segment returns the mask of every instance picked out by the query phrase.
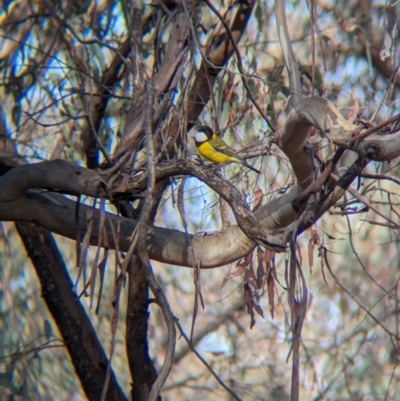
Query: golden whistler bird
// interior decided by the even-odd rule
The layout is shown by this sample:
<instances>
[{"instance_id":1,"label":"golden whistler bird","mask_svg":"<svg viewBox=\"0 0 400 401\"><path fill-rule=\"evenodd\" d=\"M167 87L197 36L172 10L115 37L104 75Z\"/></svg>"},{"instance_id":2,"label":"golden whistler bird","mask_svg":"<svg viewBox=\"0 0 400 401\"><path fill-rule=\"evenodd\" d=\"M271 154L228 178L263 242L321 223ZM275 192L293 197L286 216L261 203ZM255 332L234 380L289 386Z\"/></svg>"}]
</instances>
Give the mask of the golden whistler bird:
<instances>
[{"instance_id":1,"label":"golden whistler bird","mask_svg":"<svg viewBox=\"0 0 400 401\"><path fill-rule=\"evenodd\" d=\"M249 164L243 159L230 147L217 135L213 132L211 128L207 126L201 126L196 130L195 139L195 144L200 154L205 158L212 162L219 164L224 164L232 162L239 163L260 174L261 172Z\"/></svg>"}]
</instances>

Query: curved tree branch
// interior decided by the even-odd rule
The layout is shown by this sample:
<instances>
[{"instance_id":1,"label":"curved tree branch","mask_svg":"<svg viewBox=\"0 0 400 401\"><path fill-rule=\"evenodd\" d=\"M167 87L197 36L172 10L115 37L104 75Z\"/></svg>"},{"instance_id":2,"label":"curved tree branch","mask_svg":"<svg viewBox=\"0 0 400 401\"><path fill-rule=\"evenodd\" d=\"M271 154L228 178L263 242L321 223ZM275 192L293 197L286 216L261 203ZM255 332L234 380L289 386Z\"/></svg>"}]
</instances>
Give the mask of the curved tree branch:
<instances>
[{"instance_id":1,"label":"curved tree branch","mask_svg":"<svg viewBox=\"0 0 400 401\"><path fill-rule=\"evenodd\" d=\"M56 194L24 193L28 188L55 189L59 186L59 190L71 194L81 194L89 196L109 196L102 188L103 184L100 174L60 160L40 163L30 166L22 166L20 171L14 169L0 179L0 202L3 206L0 211L0 220L33 222L53 231L74 239L78 238L72 209L75 203ZM247 236L235 227L222 234L192 236L190 245L194 248L197 262L207 267L215 266L215 262L225 264L227 259L233 257L239 258L250 251L256 245L248 236L252 236L255 240L284 249L286 239L283 234L275 235L261 226L250 211L237 189L221 177L215 175L213 169L197 165L188 159L159 164L156 168L157 179L162 179L174 175L195 175L223 196L232 207L241 228L247 232ZM192 265L189 247L186 251L178 248L183 244L188 244L186 235L176 230L170 230L154 227L155 242L151 241L155 251L151 257L163 261L162 255L166 256L165 263ZM126 238L131 235L136 223L128 219L120 218L115 215L107 214L106 225L112 224L119 228L114 231L121 233L118 246L123 250L129 249L129 242ZM142 174L130 188L132 192L145 189L147 174ZM80 223L83 227L79 230L84 233L87 222L86 214L90 207L81 204ZM103 246L115 247L111 227L108 226L107 236L103 241ZM199 255L206 240L210 247L207 257ZM99 227L100 217L95 213L94 227ZM94 230L91 241L95 244L99 233ZM20 175L24 177L21 182L10 188Z\"/></svg>"},{"instance_id":2,"label":"curved tree branch","mask_svg":"<svg viewBox=\"0 0 400 401\"><path fill-rule=\"evenodd\" d=\"M253 216L237 189L215 173L212 169L197 165L191 160L182 159L174 161L160 163L154 168L157 181L176 175L192 175L203 181L222 196L231 206L240 228L233 226L223 233L208 235L197 235L186 237L186 233L153 226L150 242L150 258L177 265L192 266L190 247L194 250L196 261L203 267L214 267L234 261L250 252L257 242L280 250L284 250L288 232L274 232L267 228L281 228L290 225L297 217L297 208L292 206L296 198L307 186L303 185L260 209ZM77 233L72 212L74 203L55 194L39 194L25 191L32 188L54 190L70 194L111 198L117 195L112 188L107 188L107 172L101 173L75 166L65 161L58 160L14 168L0 179L0 220L24 221L36 223L54 232L76 239ZM400 134L384 135L372 135L354 144L351 140L355 125L348 123L329 100L315 97L301 100L290 113L285 126L281 131L278 140L281 148L288 156L300 183L312 183L312 165L304 160L310 160L310 155L303 150L310 128L316 127L335 140L344 142L348 137L348 148L357 151L363 156L369 156L365 151L365 146L373 141L375 147L379 146L382 151L372 155L371 159L388 160L396 155L400 154ZM120 250L129 249L129 243L126 238L130 236L136 223L107 213L107 225L121 226L114 231L121 232L118 245ZM125 189L128 197L132 194L141 194L147 187L147 172L143 171L132 177ZM82 205L80 220L80 231L84 234L87 224L86 213L89 207ZM116 247L110 231L101 246ZM93 232L91 243L97 246L98 232ZM205 245L208 250L207 254L200 251Z\"/></svg>"}]
</instances>

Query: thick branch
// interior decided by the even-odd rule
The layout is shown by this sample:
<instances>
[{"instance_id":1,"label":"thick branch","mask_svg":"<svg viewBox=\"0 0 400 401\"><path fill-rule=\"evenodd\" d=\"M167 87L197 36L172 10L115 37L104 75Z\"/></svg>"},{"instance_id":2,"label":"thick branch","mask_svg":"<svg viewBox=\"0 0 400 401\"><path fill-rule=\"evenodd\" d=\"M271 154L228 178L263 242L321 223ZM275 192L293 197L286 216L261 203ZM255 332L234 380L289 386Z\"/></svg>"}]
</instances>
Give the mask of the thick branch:
<instances>
[{"instance_id":1,"label":"thick branch","mask_svg":"<svg viewBox=\"0 0 400 401\"><path fill-rule=\"evenodd\" d=\"M177 230L156 227L152 227L149 231L148 245L150 258L161 262L183 266L192 266L192 248L195 253L195 262L200 263L203 268L211 268L227 264L238 259L251 251L255 245L254 241L250 240L237 226L233 226L223 233L209 234L188 235ZM10 204L10 209L4 213L0 209L0 220L9 221L23 221L33 223L60 235L76 240L78 231L82 234L79 238L83 238L88 226L89 220L88 215L91 207L84 205L80 205L79 222L79 230L77 229L75 218L76 203L57 194L34 194L28 197L23 197L14 203ZM131 242L129 238L136 227L136 221L109 213L105 213L106 219L104 230L105 234L100 243L100 214L97 209L93 216L94 221L89 243L95 246L99 245L108 248L128 252ZM207 248L207 252L201 251Z\"/></svg>"},{"instance_id":2,"label":"thick branch","mask_svg":"<svg viewBox=\"0 0 400 401\"><path fill-rule=\"evenodd\" d=\"M234 261L250 252L256 244L249 237L255 240L283 246L286 240L285 235L271 237L271 232L266 231L266 227L274 228L287 226L297 218L297 211L291 206L299 191L295 190L263 207L257 213L257 222L234 187L204 166L199 166L188 160L169 161L156 165L156 177L157 181L176 175L186 174L195 176L207 184L227 200L235 212L238 223L248 236L235 226L220 234L188 236L178 231L154 227L150 241L150 258L168 263L187 266L193 265L190 254L193 246L196 261L204 267L214 267ZM29 188L54 189L71 194L81 194L93 197L111 197L112 188L106 189L106 173L101 173L75 166L65 161L59 160L14 168L0 179L0 220L22 221L31 222L73 239L78 238L73 216L74 203L64 198L54 195L41 196L25 193ZM287 121L278 138L280 147L288 156L300 183L313 183L311 156L303 150L310 128L316 127L337 141L345 142L348 138L348 147L366 156L362 149L374 140L374 147L379 146L382 151L373 156L378 160L388 160L400 153L399 134L370 136L354 144L351 140L355 126L346 121L332 103L325 99L315 97L301 100L289 115ZM131 235L135 226L134 222L108 214L107 224L120 225L126 230L118 240L120 249L128 249L127 237ZM147 172L142 172L132 178L126 189L126 193L140 193L145 191L147 183ZM80 230L84 232L87 224L86 215L87 207L81 207ZM110 230L107 239L101 246L115 247L115 242ZM98 232L94 231L91 241L93 245L98 245ZM201 251L207 249L206 253Z\"/></svg>"},{"instance_id":3,"label":"thick branch","mask_svg":"<svg viewBox=\"0 0 400 401\"><path fill-rule=\"evenodd\" d=\"M75 225L71 216L61 223L61 214L59 208L53 201L46 202L43 197L36 197L30 192L28 196L24 192L30 188L55 189L72 194L79 194L96 197L102 195L110 197L102 188L104 184L99 174L93 171L78 167L63 161L54 161L35 164L30 167L24 166L16 168L0 179L0 202L2 206L0 213L0 220L23 221L34 222L52 231L69 233L69 237L76 238ZM284 236L274 235L259 224L236 188L228 182L214 173L214 170L185 159L172 162L161 163L156 168L156 176L158 181L170 176L186 174L195 176L204 182L221 195L231 206L241 229L252 239L282 250L286 241ZM143 192L147 184L147 172L132 178L132 184L128 185L127 191L131 193ZM247 246L251 243L254 247L254 242L244 239L240 233L234 230L227 240L229 249L238 238L241 244L235 244L240 249L246 248L245 254L252 250ZM194 240L196 258L200 258L204 244L204 238L210 237L197 236L198 240ZM109 221L119 221L119 217L109 215ZM55 202L63 204L69 201L56 199ZM109 238L110 243L114 243L113 238ZM82 208L82 215L86 209ZM238 255L237 250L233 254ZM19 182L18 176L22 177Z\"/></svg>"},{"instance_id":4,"label":"thick branch","mask_svg":"<svg viewBox=\"0 0 400 401\"><path fill-rule=\"evenodd\" d=\"M337 145L353 151L357 153L362 157L372 160L379 161L390 160L400 155L400 133L385 135L380 135L374 134L355 142L351 139L354 132L359 126L352 124L345 120L333 103L326 99L321 97L311 97L299 101L291 111L288 116L285 125L275 139L288 157L298 181L301 190L305 189L314 181L314 167L311 155L306 148L307 139L311 131L314 127L318 129Z\"/></svg>"},{"instance_id":5,"label":"thick branch","mask_svg":"<svg viewBox=\"0 0 400 401\"><path fill-rule=\"evenodd\" d=\"M17 228L41 283L43 297L62 335L69 354L83 388L89 400L94 401L99 400L102 392L107 368L108 360L86 313L76 295L72 290L73 284L70 279L66 268L52 235L45 230L29 224L19 223ZM106 399L111 401L127 401L116 380L112 371Z\"/></svg>"},{"instance_id":6,"label":"thick branch","mask_svg":"<svg viewBox=\"0 0 400 401\"><path fill-rule=\"evenodd\" d=\"M196 261L204 267L214 267L234 261L250 252L258 241L272 245L277 244L283 248L286 241L285 234L273 235L265 227L285 227L297 219L297 211L291 206L299 191L295 190L263 207L257 213L257 218L252 214L238 191L230 184L210 169L186 159L161 163L156 166L156 180L160 181L174 175L191 175L197 177L221 195L231 206L241 229L246 232L247 236L237 227L233 226L221 234L187 236L179 231L153 227L149 244L150 258L168 263L187 266L192 265L191 254L193 248ZM80 194L95 197L112 197L112 188L106 189L106 180L107 174L81 168L65 161L59 160L14 168L0 179L0 220L23 221L32 222L50 230L73 239L77 239L77 231L74 218L74 203L55 194L36 195L31 192L25 194L28 189L42 189L55 190L76 195ZM382 151L373 156L378 160L388 160L396 155L400 154L399 134L385 135L372 135L354 143L351 136L356 126L347 122L330 101L315 97L301 100L289 115L287 121L278 138L280 147L288 156L300 183L313 183L311 156L303 150L310 128L316 127L335 140L342 143L366 156L362 149L373 141L375 149L378 145ZM107 236L101 245L112 248L116 246L110 225L116 226L114 232L122 233L117 240L119 249L126 250L130 247L127 238L133 233L135 222L107 213ZM144 171L132 177L126 189L127 194L141 193L147 189L147 173ZM81 233L86 232L88 206L82 206L79 224ZM98 229L93 232L91 244L98 245ZM99 227L99 217L95 214L96 223L94 227Z\"/></svg>"},{"instance_id":7,"label":"thick branch","mask_svg":"<svg viewBox=\"0 0 400 401\"><path fill-rule=\"evenodd\" d=\"M290 113L286 122L284 132L281 136L280 141L280 146L288 156L292 164L298 164L296 160L304 147L304 144L311 128L316 127L332 141L337 145L353 151L365 158L376 161L388 161L400 155L400 132L392 134L373 134L358 141L353 141L353 135L358 126L345 120L333 103L324 98L318 97L311 97L300 101ZM304 174L301 168L296 170L294 165L296 175L303 176Z\"/></svg>"},{"instance_id":8,"label":"thick branch","mask_svg":"<svg viewBox=\"0 0 400 401\"><path fill-rule=\"evenodd\" d=\"M157 377L157 373L151 360L149 353L148 339L147 337L149 312L148 285L142 267L134 261L135 257L129 262L128 291L128 306L126 320L126 344L129 366L131 375L134 380L132 388L132 400L147 400L152 386Z\"/></svg>"}]
</instances>

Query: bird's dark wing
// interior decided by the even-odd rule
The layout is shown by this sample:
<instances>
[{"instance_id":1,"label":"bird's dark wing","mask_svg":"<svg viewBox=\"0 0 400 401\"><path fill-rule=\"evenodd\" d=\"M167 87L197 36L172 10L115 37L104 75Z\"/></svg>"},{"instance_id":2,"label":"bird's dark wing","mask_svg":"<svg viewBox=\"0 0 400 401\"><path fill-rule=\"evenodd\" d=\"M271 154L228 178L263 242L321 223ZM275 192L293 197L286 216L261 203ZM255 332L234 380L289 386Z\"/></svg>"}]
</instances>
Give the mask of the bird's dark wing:
<instances>
[{"instance_id":1,"label":"bird's dark wing","mask_svg":"<svg viewBox=\"0 0 400 401\"><path fill-rule=\"evenodd\" d=\"M261 175L261 172L249 164L244 160L230 147L221 139L218 137L214 136L214 137L211 141L213 148L218 151L234 158L245 166Z\"/></svg>"},{"instance_id":2,"label":"bird's dark wing","mask_svg":"<svg viewBox=\"0 0 400 401\"><path fill-rule=\"evenodd\" d=\"M241 161L241 159L239 155L221 139L218 137L214 137L211 142L212 147L216 150L220 152L230 156L236 158L240 161Z\"/></svg>"}]
</instances>

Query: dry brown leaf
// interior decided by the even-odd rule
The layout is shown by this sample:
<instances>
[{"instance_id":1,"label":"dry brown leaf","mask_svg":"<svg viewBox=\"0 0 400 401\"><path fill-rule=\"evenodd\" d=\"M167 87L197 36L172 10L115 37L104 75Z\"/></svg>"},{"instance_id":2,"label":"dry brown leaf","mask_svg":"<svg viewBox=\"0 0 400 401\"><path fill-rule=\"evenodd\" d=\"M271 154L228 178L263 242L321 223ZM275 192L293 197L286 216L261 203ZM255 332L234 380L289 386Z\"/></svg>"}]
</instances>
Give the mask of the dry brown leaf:
<instances>
[{"instance_id":1,"label":"dry brown leaf","mask_svg":"<svg viewBox=\"0 0 400 401\"><path fill-rule=\"evenodd\" d=\"M236 266L236 270L235 271L226 273L222 281L221 285L221 289L225 286L228 281L229 280L235 277L237 277L243 275L245 271L246 267L246 266L244 262L238 262Z\"/></svg>"},{"instance_id":2,"label":"dry brown leaf","mask_svg":"<svg viewBox=\"0 0 400 401\"><path fill-rule=\"evenodd\" d=\"M319 249L319 254L321 262L321 268L323 279L326 285L328 285L326 278L325 271L324 272L325 262L325 258L324 260L325 254L325 248L321 246Z\"/></svg>"},{"instance_id":3,"label":"dry brown leaf","mask_svg":"<svg viewBox=\"0 0 400 401\"><path fill-rule=\"evenodd\" d=\"M347 120L351 123L356 119L360 111L360 107L358 99L356 97L352 97L352 106L350 110L351 110L347 118Z\"/></svg>"},{"instance_id":4,"label":"dry brown leaf","mask_svg":"<svg viewBox=\"0 0 400 401\"><path fill-rule=\"evenodd\" d=\"M311 236L309 241L308 244L308 258L310 270L311 272L314 263L314 259L313 254L315 245L320 245L320 239L316 228L315 225L309 230L311 232Z\"/></svg>"},{"instance_id":5,"label":"dry brown leaf","mask_svg":"<svg viewBox=\"0 0 400 401\"><path fill-rule=\"evenodd\" d=\"M104 282L105 270L107 262L108 256L108 249L104 249L104 251L103 258L98 266L99 271L99 275L100 285L98 295L98 300L95 312L96 315L100 314L99 313L100 303L101 301L102 293Z\"/></svg>"},{"instance_id":6,"label":"dry brown leaf","mask_svg":"<svg viewBox=\"0 0 400 401\"><path fill-rule=\"evenodd\" d=\"M275 252L271 250L267 249L264 252L264 261L268 263L272 261L275 255Z\"/></svg>"},{"instance_id":7,"label":"dry brown leaf","mask_svg":"<svg viewBox=\"0 0 400 401\"><path fill-rule=\"evenodd\" d=\"M274 300L274 289L275 285L274 283L274 279L271 269L270 271L267 278L267 285L268 299L270 307L270 311L272 319L274 318L275 307Z\"/></svg>"},{"instance_id":8,"label":"dry brown leaf","mask_svg":"<svg viewBox=\"0 0 400 401\"><path fill-rule=\"evenodd\" d=\"M259 185L256 185L255 192L255 197L253 205L253 211L256 211L262 204L262 200L264 195L262 190Z\"/></svg>"},{"instance_id":9,"label":"dry brown leaf","mask_svg":"<svg viewBox=\"0 0 400 401\"><path fill-rule=\"evenodd\" d=\"M184 226L185 231L187 234L187 227L185 210L184 199L184 188L186 180L185 176L178 187L178 197L177 204L179 213Z\"/></svg>"},{"instance_id":10,"label":"dry brown leaf","mask_svg":"<svg viewBox=\"0 0 400 401\"><path fill-rule=\"evenodd\" d=\"M263 264L261 263L259 263L257 268L256 275L256 281L257 289L261 289L263 287L265 274L266 274L266 270Z\"/></svg>"}]
</instances>

